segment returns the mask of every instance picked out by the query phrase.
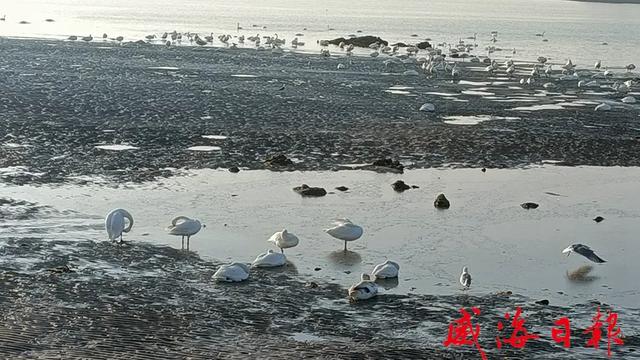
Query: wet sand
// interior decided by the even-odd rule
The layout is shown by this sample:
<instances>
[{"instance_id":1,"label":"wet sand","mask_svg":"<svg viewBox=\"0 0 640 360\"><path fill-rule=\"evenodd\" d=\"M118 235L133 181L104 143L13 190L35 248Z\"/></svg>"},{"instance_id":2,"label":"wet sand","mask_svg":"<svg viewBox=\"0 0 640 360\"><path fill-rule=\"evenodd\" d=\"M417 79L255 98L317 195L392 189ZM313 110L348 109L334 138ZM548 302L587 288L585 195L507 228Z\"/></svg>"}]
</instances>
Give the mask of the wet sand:
<instances>
[{"instance_id":1,"label":"wet sand","mask_svg":"<svg viewBox=\"0 0 640 360\"><path fill-rule=\"evenodd\" d=\"M329 170L345 163L369 163L383 156L399 159L410 168L454 166L504 168L521 166L552 159L567 165L639 166L640 106L620 103L621 95L609 88L614 81L637 77L619 70L613 79L601 80L598 89L577 90L576 81L559 81L559 69L552 80L541 79L534 87L521 87L515 78L486 75L482 65L461 64L464 81L454 82L447 78L405 75L405 71L420 70L413 60L385 65L389 57L353 57L347 70L337 70L338 63L349 64L344 56L323 57L312 54L276 54L248 49L173 47L127 44L123 46L111 42L79 43L65 41L0 39L0 69L4 128L0 148L0 179L12 183L61 183L74 176L109 175L116 181L143 181L174 174L176 169L242 167L263 170L265 158L282 153L295 160L294 170ZM610 102L614 109L608 113L594 112L595 103ZM425 101L435 104L435 114L417 111ZM472 116L459 124L446 123L448 116ZM546 80L558 84L552 91L541 87ZM521 64L522 76L532 64ZM227 139L211 139L208 135L223 135Z\"/></svg>"},{"instance_id":2,"label":"wet sand","mask_svg":"<svg viewBox=\"0 0 640 360\"><path fill-rule=\"evenodd\" d=\"M639 249L632 235L639 230L636 192L638 168L545 167L522 170L411 170L401 176L362 171L277 173L266 171L245 171L235 175L224 171L203 170L148 184L36 186L2 186L1 191L12 200L3 201L0 234L2 292L17 295L0 298L7 311L2 319L3 352L17 358L52 357L63 352L73 357L114 358L129 352L140 358L156 356L206 358L214 357L241 358L253 353L265 358L310 356L352 359L389 357L408 357L430 359L479 358L475 352L442 347L448 327L460 307L480 306L481 340L493 358L552 358L601 359L606 353L580 347L587 339L581 330L587 328L598 305L617 312L627 343L615 348L614 358L638 358L640 315L637 305L638 289L633 279L638 270L634 257ZM211 283L210 277L220 263L233 260L248 262L268 247L267 236L285 226L301 238L300 246L287 250L290 264L282 270L254 270L248 283L232 285ZM348 304L345 290L363 272L388 258L401 263L400 279L374 301ZM495 351L496 320L521 305L527 318L527 328L542 334L544 339L530 343L524 352ZM124 248L105 243L101 209L123 206L134 214L136 224ZM179 239L168 236L162 230L177 213L196 216L208 226L192 238L190 255L177 250ZM365 227L364 237L350 245L350 253L343 255L340 243L320 231L332 217L347 216ZM589 281L572 281L564 275L585 264L587 260L575 254L568 258L559 252L572 242L588 243L610 262L595 266ZM572 318L574 348L565 351L550 340L552 321L563 315ZM303 182L329 189L344 184L351 190L305 200L290 189ZM461 265L468 265L474 278L471 291L464 294L456 284ZM433 196L442 190L451 201L451 208L442 212L432 208ZM398 177L421 187L398 195L389 186ZM46 270L68 264L75 272L57 274ZM533 211L520 208L520 203L533 200L541 205ZM606 218L599 224L592 220L597 214ZM551 305L534 304L546 298Z\"/></svg>"}]
</instances>

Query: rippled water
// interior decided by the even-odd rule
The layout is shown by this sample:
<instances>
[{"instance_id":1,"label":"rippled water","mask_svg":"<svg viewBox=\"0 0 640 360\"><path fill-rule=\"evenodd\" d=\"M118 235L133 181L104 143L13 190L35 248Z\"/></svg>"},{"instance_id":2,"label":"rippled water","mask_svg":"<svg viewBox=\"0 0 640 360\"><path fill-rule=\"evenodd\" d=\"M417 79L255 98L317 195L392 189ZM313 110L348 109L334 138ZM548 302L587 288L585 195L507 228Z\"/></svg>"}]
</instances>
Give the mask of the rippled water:
<instances>
[{"instance_id":1,"label":"rippled water","mask_svg":"<svg viewBox=\"0 0 640 360\"><path fill-rule=\"evenodd\" d=\"M337 0L319 2L308 0L229 1L215 0L192 0L178 3L168 0L115 0L106 2L93 0L79 2L74 0L24 0L19 2L8 2L0 8L0 12L6 13L8 21L0 22L0 35L41 36L65 37L71 34L100 36L105 32L114 37L120 35L130 40L138 40L149 34L175 30L198 32L205 34L236 33L236 23L245 28L237 33L269 35L276 33L290 41L296 33L303 33L307 48L314 49L315 40L356 34L358 29L365 33L379 35L387 40L410 42L426 38L439 42L457 43L460 38L465 39L477 32L480 49L489 44L491 30L499 32L499 42L494 45L504 49L504 55L511 55L511 49L516 48L518 57L532 60L541 54L557 61L563 61L569 56L579 63L590 65L600 58L606 64L620 66L631 62L640 63L640 49L629 44L635 34L640 33L640 4L612 4L554 0L515 1L509 0L466 1L462 0L437 0L433 1L409 0L372 2L361 0L345 2ZM544 31L548 42L534 35ZM53 18L56 22L43 22L47 18ZM30 24L18 24L23 20Z\"/></svg>"}]
</instances>

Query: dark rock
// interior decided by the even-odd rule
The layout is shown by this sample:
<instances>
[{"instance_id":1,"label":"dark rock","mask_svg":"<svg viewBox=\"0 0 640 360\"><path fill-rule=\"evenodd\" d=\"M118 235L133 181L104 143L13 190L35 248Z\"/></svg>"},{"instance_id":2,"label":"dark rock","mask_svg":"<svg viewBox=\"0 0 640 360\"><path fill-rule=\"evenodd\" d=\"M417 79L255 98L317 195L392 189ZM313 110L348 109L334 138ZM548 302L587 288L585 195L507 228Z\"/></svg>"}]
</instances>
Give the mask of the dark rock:
<instances>
[{"instance_id":1,"label":"dark rock","mask_svg":"<svg viewBox=\"0 0 640 360\"><path fill-rule=\"evenodd\" d=\"M340 191L344 191L342 192L349 190L349 188L345 186L338 186L340 187L336 187L335 189Z\"/></svg>"},{"instance_id":2,"label":"dark rock","mask_svg":"<svg viewBox=\"0 0 640 360\"><path fill-rule=\"evenodd\" d=\"M318 197L325 196L327 193L325 189L320 187L310 187L305 184L300 185L302 186L295 187L292 189L301 195L303 196Z\"/></svg>"},{"instance_id":3,"label":"dark rock","mask_svg":"<svg viewBox=\"0 0 640 360\"><path fill-rule=\"evenodd\" d=\"M410 189L411 187L401 180L398 180L392 184L393 189L397 192L403 192L406 190Z\"/></svg>"},{"instance_id":4,"label":"dark rock","mask_svg":"<svg viewBox=\"0 0 640 360\"><path fill-rule=\"evenodd\" d=\"M417 189L420 187L416 185L411 185L411 188L413 189Z\"/></svg>"},{"instance_id":5,"label":"dark rock","mask_svg":"<svg viewBox=\"0 0 640 360\"><path fill-rule=\"evenodd\" d=\"M599 223L603 221L604 219L603 217L599 216L595 217L593 220L597 223Z\"/></svg>"},{"instance_id":6,"label":"dark rock","mask_svg":"<svg viewBox=\"0 0 640 360\"><path fill-rule=\"evenodd\" d=\"M423 50L428 48L432 48L432 46L428 41L424 41L415 45L417 48Z\"/></svg>"},{"instance_id":7,"label":"dark rock","mask_svg":"<svg viewBox=\"0 0 640 360\"><path fill-rule=\"evenodd\" d=\"M316 267L315 269L314 267L314 271L319 271L322 269L320 267Z\"/></svg>"},{"instance_id":8,"label":"dark rock","mask_svg":"<svg viewBox=\"0 0 640 360\"><path fill-rule=\"evenodd\" d=\"M543 305L549 305L549 300L543 299L544 300L535 301L536 304Z\"/></svg>"},{"instance_id":9,"label":"dark rock","mask_svg":"<svg viewBox=\"0 0 640 360\"><path fill-rule=\"evenodd\" d=\"M482 172L486 172L488 170L486 168L482 168L481 170Z\"/></svg>"},{"instance_id":10,"label":"dark rock","mask_svg":"<svg viewBox=\"0 0 640 360\"><path fill-rule=\"evenodd\" d=\"M268 166L284 167L293 165L293 161L289 159L284 155L282 154L278 154L280 155L273 156L267 159L264 163Z\"/></svg>"},{"instance_id":11,"label":"dark rock","mask_svg":"<svg viewBox=\"0 0 640 360\"><path fill-rule=\"evenodd\" d=\"M366 48L370 45L376 42L385 46L387 46L388 42L384 40L379 37L367 35L368 36L363 36L352 38L347 39L343 38L337 38L329 41L329 43L334 45L338 45L342 42L347 45L351 45L352 44L357 47L361 47Z\"/></svg>"},{"instance_id":12,"label":"dark rock","mask_svg":"<svg viewBox=\"0 0 640 360\"><path fill-rule=\"evenodd\" d=\"M402 174L404 169L404 167L400 162L385 158L375 160L372 164L358 167L351 169L369 170L381 173L389 173L387 172Z\"/></svg>"},{"instance_id":13,"label":"dark rock","mask_svg":"<svg viewBox=\"0 0 640 360\"><path fill-rule=\"evenodd\" d=\"M531 202L524 202L526 203L522 203L521 206L524 209L535 209L539 207L539 204Z\"/></svg>"},{"instance_id":14,"label":"dark rock","mask_svg":"<svg viewBox=\"0 0 640 360\"><path fill-rule=\"evenodd\" d=\"M349 270L345 270L344 273L347 274L351 274L351 271Z\"/></svg>"},{"instance_id":15,"label":"dark rock","mask_svg":"<svg viewBox=\"0 0 640 360\"><path fill-rule=\"evenodd\" d=\"M446 198L444 194L439 194L436 198L434 202L434 206L437 208L444 209L446 209L450 207L450 203L448 199Z\"/></svg>"},{"instance_id":16,"label":"dark rock","mask_svg":"<svg viewBox=\"0 0 640 360\"><path fill-rule=\"evenodd\" d=\"M320 286L315 282L311 281L311 282L306 283L306 286L309 288L317 288Z\"/></svg>"},{"instance_id":17,"label":"dark rock","mask_svg":"<svg viewBox=\"0 0 640 360\"><path fill-rule=\"evenodd\" d=\"M74 273L75 271L71 269L68 265L62 265L64 266L60 266L53 268L48 269L49 272L61 274L62 273Z\"/></svg>"},{"instance_id":18,"label":"dark rock","mask_svg":"<svg viewBox=\"0 0 640 360\"><path fill-rule=\"evenodd\" d=\"M402 42L398 42L393 44L390 46L404 47L408 47L408 45Z\"/></svg>"},{"instance_id":19,"label":"dark rock","mask_svg":"<svg viewBox=\"0 0 640 360\"><path fill-rule=\"evenodd\" d=\"M238 167L234 166L232 168L231 166L228 170L229 172L233 173L237 173L241 170Z\"/></svg>"}]
</instances>

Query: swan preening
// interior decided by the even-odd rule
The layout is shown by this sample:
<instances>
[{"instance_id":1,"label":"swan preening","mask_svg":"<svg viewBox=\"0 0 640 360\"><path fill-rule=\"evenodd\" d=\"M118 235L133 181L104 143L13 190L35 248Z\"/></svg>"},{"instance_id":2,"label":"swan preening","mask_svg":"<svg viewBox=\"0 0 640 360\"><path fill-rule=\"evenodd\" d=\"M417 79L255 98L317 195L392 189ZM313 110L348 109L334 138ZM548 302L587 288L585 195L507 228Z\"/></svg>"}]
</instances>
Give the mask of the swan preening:
<instances>
[{"instance_id":1,"label":"swan preening","mask_svg":"<svg viewBox=\"0 0 640 360\"><path fill-rule=\"evenodd\" d=\"M166 230L170 235L181 236L182 240L182 249L185 249L185 239L186 237L186 249L189 250L189 244L191 236L196 234L200 231L203 226L199 220L194 219L184 216L178 216L173 219L170 226Z\"/></svg>"},{"instance_id":2,"label":"swan preening","mask_svg":"<svg viewBox=\"0 0 640 360\"><path fill-rule=\"evenodd\" d=\"M469 288L471 284L471 276L468 271L468 269L465 265L465 267L463 267L461 275L459 280L461 284L464 288L465 290Z\"/></svg>"},{"instance_id":3,"label":"swan preening","mask_svg":"<svg viewBox=\"0 0 640 360\"><path fill-rule=\"evenodd\" d=\"M234 262L230 264L221 265L215 273L213 274L212 279L216 281L223 282L240 282L248 279L250 272L250 268L245 264L237 262Z\"/></svg>"},{"instance_id":4,"label":"swan preening","mask_svg":"<svg viewBox=\"0 0 640 360\"><path fill-rule=\"evenodd\" d=\"M370 299L378 295L378 285L373 281L371 279L369 275L363 273L361 276L361 281L355 284L348 289L348 296L350 301L354 302L360 300L365 300Z\"/></svg>"},{"instance_id":5,"label":"swan preening","mask_svg":"<svg viewBox=\"0 0 640 360\"><path fill-rule=\"evenodd\" d=\"M299 241L298 237L293 234L289 233L285 228L282 231L274 233L267 241L275 244L279 248L280 248L282 253L284 253L284 249L294 247L298 245Z\"/></svg>"},{"instance_id":6,"label":"swan preening","mask_svg":"<svg viewBox=\"0 0 640 360\"><path fill-rule=\"evenodd\" d=\"M371 274L375 280L380 279L394 278L398 277L399 267L401 266L395 262L387 260L383 263L376 265L373 270Z\"/></svg>"},{"instance_id":7,"label":"swan preening","mask_svg":"<svg viewBox=\"0 0 640 360\"><path fill-rule=\"evenodd\" d=\"M344 251L347 252L347 242L354 241L358 239L362 236L363 232L363 228L357 225L353 224L350 220L346 219L338 219L334 221L334 227L325 230L325 232L333 237L344 241Z\"/></svg>"},{"instance_id":8,"label":"swan preening","mask_svg":"<svg viewBox=\"0 0 640 360\"><path fill-rule=\"evenodd\" d=\"M119 208L113 210L108 213L105 219L105 227L110 241L115 241L119 239L120 243L123 241L122 236L123 233L128 233L131 229L134 223L132 215L127 211L123 209Z\"/></svg>"}]
</instances>

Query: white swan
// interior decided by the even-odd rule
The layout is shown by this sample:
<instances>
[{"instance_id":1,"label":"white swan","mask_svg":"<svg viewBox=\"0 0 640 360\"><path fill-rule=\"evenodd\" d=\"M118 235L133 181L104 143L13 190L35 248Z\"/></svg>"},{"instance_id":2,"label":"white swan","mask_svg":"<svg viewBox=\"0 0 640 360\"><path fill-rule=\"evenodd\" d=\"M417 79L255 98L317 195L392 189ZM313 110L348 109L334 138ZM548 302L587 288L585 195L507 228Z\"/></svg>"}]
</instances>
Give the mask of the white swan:
<instances>
[{"instance_id":1,"label":"white swan","mask_svg":"<svg viewBox=\"0 0 640 360\"><path fill-rule=\"evenodd\" d=\"M280 248L282 253L284 253L284 249L293 247L297 246L299 242L299 238L293 234L289 233L285 228L282 231L274 233L267 241L272 242L279 248Z\"/></svg>"},{"instance_id":2,"label":"white swan","mask_svg":"<svg viewBox=\"0 0 640 360\"><path fill-rule=\"evenodd\" d=\"M216 281L223 282L240 282L245 280L249 278L250 269L247 265L242 263L235 262L230 264L221 265L215 273L213 274L212 279Z\"/></svg>"},{"instance_id":3,"label":"white swan","mask_svg":"<svg viewBox=\"0 0 640 360\"><path fill-rule=\"evenodd\" d=\"M462 272L460 278L460 282L463 286L465 290L469 288L471 284L471 276L468 271L468 269L465 265L465 267L463 267Z\"/></svg>"},{"instance_id":4,"label":"white swan","mask_svg":"<svg viewBox=\"0 0 640 360\"><path fill-rule=\"evenodd\" d=\"M344 251L347 251L347 242L354 241L358 239L362 236L363 232L363 228L357 225L353 224L350 220L346 219L337 219L334 223L335 227L323 230L327 233L333 237L344 241L345 243Z\"/></svg>"},{"instance_id":5,"label":"white swan","mask_svg":"<svg viewBox=\"0 0 640 360\"><path fill-rule=\"evenodd\" d=\"M626 104L632 104L636 103L636 101L635 97L631 96L628 96L623 98L622 97L621 101Z\"/></svg>"},{"instance_id":6,"label":"white swan","mask_svg":"<svg viewBox=\"0 0 640 360\"><path fill-rule=\"evenodd\" d=\"M372 276L376 279L396 278L398 277L399 265L395 262L387 260L383 263L379 264L375 266L372 272Z\"/></svg>"},{"instance_id":7,"label":"white swan","mask_svg":"<svg viewBox=\"0 0 640 360\"><path fill-rule=\"evenodd\" d=\"M258 267L277 267L282 266L286 264L286 256L282 253L277 253L270 249L265 253L259 254L253 262L251 266Z\"/></svg>"},{"instance_id":8,"label":"white swan","mask_svg":"<svg viewBox=\"0 0 640 360\"><path fill-rule=\"evenodd\" d=\"M108 234L109 240L114 241L119 239L122 243L122 234L130 231L134 223L132 215L127 211L123 209L119 208L113 210L108 213L105 219L105 227ZM127 226L125 219L129 221Z\"/></svg>"},{"instance_id":9,"label":"white swan","mask_svg":"<svg viewBox=\"0 0 640 360\"><path fill-rule=\"evenodd\" d=\"M89 42L93 40L93 39L92 35L87 36L83 37L82 36L82 40L86 42Z\"/></svg>"},{"instance_id":10,"label":"white swan","mask_svg":"<svg viewBox=\"0 0 640 360\"><path fill-rule=\"evenodd\" d=\"M420 107L419 111L430 112L434 112L435 110L435 105L431 103L425 103Z\"/></svg>"},{"instance_id":11,"label":"white swan","mask_svg":"<svg viewBox=\"0 0 640 360\"><path fill-rule=\"evenodd\" d=\"M170 226L166 228L167 232L171 235L182 236L182 247L184 250L184 241L186 236L187 251L189 249L189 245L190 237L196 234L201 230L202 226L199 220L194 219L184 216L178 216L173 219Z\"/></svg>"},{"instance_id":12,"label":"white swan","mask_svg":"<svg viewBox=\"0 0 640 360\"><path fill-rule=\"evenodd\" d=\"M377 284L371 280L369 275L363 273L361 276L361 281L354 285L349 288L348 292L348 296L350 301L366 300L377 296L378 292L378 288Z\"/></svg>"}]
</instances>

